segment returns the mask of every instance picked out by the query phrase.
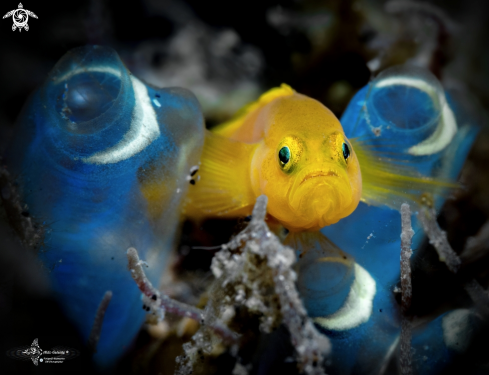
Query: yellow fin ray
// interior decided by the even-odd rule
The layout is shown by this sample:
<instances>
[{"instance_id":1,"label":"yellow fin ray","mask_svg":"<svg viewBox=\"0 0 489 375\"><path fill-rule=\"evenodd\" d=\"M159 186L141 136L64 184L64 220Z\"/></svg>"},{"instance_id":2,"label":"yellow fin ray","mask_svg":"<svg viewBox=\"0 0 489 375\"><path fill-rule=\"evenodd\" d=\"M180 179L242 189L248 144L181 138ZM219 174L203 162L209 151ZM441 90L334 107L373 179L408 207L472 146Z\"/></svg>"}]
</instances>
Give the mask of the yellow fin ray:
<instances>
[{"instance_id":1,"label":"yellow fin ray","mask_svg":"<svg viewBox=\"0 0 489 375\"><path fill-rule=\"evenodd\" d=\"M413 162L401 158L410 156L401 153L387 152L377 149L366 142L362 141L357 138L350 139L360 164L362 179L362 193L361 200L365 203L378 206L384 205L397 210L403 202L409 202L422 203L427 197L430 201L434 195L443 196L447 196L454 190L460 186L457 182L423 176L408 164Z\"/></svg>"},{"instance_id":2,"label":"yellow fin ray","mask_svg":"<svg viewBox=\"0 0 489 375\"><path fill-rule=\"evenodd\" d=\"M187 217L196 218L207 216L236 217L240 214L247 215L246 210L251 211L256 199L251 187L250 178L250 166L252 154L256 146L228 139L219 135L207 131L201 162L198 174L200 178L194 186L190 186L185 205L184 212Z\"/></svg>"}]
</instances>

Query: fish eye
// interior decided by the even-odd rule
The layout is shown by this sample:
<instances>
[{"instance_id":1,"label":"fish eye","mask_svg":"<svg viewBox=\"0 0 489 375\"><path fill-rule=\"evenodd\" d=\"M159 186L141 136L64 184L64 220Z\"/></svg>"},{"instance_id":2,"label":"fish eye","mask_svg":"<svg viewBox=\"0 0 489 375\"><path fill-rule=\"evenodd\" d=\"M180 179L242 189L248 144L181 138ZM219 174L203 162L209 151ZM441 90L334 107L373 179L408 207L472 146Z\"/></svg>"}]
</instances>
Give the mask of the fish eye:
<instances>
[{"instance_id":1,"label":"fish eye","mask_svg":"<svg viewBox=\"0 0 489 375\"><path fill-rule=\"evenodd\" d=\"M347 143L343 143L342 146L342 150L345 161L347 161L350 156L350 149Z\"/></svg>"},{"instance_id":2,"label":"fish eye","mask_svg":"<svg viewBox=\"0 0 489 375\"><path fill-rule=\"evenodd\" d=\"M285 146L280 149L279 154L278 154L281 166L285 166L289 161L291 156L289 148L286 146Z\"/></svg>"}]
</instances>

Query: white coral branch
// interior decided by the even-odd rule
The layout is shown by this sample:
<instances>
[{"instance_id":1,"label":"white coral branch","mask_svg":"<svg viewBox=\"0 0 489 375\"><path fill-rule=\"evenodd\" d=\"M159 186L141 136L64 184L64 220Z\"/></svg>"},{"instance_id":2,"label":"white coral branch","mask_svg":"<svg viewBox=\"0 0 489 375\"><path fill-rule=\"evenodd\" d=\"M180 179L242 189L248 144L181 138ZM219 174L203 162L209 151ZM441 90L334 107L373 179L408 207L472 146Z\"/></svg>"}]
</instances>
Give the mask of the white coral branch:
<instances>
[{"instance_id":1,"label":"white coral branch","mask_svg":"<svg viewBox=\"0 0 489 375\"><path fill-rule=\"evenodd\" d=\"M290 333L292 343L295 347L297 360L303 372L307 374L324 374L323 363L324 356L330 352L331 346L328 338L318 332L309 318L295 287L296 274L291 267L296 262L294 250L281 244L278 238L270 231L265 223L267 197L263 195L258 198L249 225L219 252L213 260L212 270L223 286L230 284L236 285L236 302L243 304L252 310L262 313L264 317L261 327L265 332L269 331L273 323L273 303L266 303L265 299L273 296L266 297L261 292L266 284L271 273L276 295L279 301L283 324L287 327ZM266 267L257 268L256 258L266 260Z\"/></svg>"},{"instance_id":2,"label":"white coral branch","mask_svg":"<svg viewBox=\"0 0 489 375\"><path fill-rule=\"evenodd\" d=\"M401 280L401 285L402 301L401 306L403 314L401 322L400 347L400 372L404 375L412 375L412 359L411 350L412 328L411 322L406 314L411 304L412 292L411 271L410 258L412 254L411 244L414 233L411 223L411 215L410 206L406 203L401 204L401 223L402 227L401 236L401 254L400 258Z\"/></svg>"}]
</instances>

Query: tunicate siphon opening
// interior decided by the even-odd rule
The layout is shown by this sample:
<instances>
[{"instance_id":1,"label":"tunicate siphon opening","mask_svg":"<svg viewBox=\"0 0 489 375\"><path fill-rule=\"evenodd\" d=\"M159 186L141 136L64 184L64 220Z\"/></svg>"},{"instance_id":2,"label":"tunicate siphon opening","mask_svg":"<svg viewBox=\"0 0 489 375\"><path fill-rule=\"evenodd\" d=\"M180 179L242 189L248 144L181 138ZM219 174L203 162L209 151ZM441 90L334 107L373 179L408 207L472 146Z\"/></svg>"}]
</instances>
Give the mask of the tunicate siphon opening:
<instances>
[{"instance_id":1,"label":"tunicate siphon opening","mask_svg":"<svg viewBox=\"0 0 489 375\"><path fill-rule=\"evenodd\" d=\"M113 74L105 72L91 71L88 70L72 76L64 82L64 89L58 101L56 110L65 118L74 123L80 123L89 121L106 112L113 104L119 93L121 84L120 78Z\"/></svg>"},{"instance_id":2,"label":"tunicate siphon opening","mask_svg":"<svg viewBox=\"0 0 489 375\"><path fill-rule=\"evenodd\" d=\"M54 118L50 123L58 122L62 129L74 135L93 134L98 132L112 124L133 101L129 75L124 65L115 51L110 48L99 46L87 46L75 49L67 53L56 65L51 72L48 80L41 91L41 97L47 109L51 109Z\"/></svg>"},{"instance_id":3,"label":"tunicate siphon opening","mask_svg":"<svg viewBox=\"0 0 489 375\"><path fill-rule=\"evenodd\" d=\"M435 128L440 118L445 101L444 91L440 83L435 76L425 69L412 66L395 66L380 73L372 83L367 101L367 112L371 127L388 126L401 130L410 131L425 129L431 127Z\"/></svg>"}]
</instances>

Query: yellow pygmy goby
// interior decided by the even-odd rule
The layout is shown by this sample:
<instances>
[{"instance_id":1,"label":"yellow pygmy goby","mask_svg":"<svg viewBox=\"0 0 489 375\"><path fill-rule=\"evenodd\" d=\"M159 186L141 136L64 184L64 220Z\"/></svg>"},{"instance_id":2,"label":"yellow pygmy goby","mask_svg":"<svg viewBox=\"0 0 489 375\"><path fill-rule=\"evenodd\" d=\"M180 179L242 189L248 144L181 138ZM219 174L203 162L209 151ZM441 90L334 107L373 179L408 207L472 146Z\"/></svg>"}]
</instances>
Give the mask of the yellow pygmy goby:
<instances>
[{"instance_id":1,"label":"yellow pygmy goby","mask_svg":"<svg viewBox=\"0 0 489 375\"><path fill-rule=\"evenodd\" d=\"M236 217L249 215L258 196L264 194L268 196L268 214L291 231L314 231L337 222L354 211L360 200L372 204L392 206L396 198L416 200L420 193L439 193L445 187L454 187L454 184L421 176L408 166L392 162L390 158L377 151L374 144L358 139L348 140L339 121L332 112L318 101L296 92L287 85L283 84L278 88L270 89L255 102L242 109L234 119L207 132L199 172L200 180L190 188L185 207L185 214L191 218L216 217Z\"/></svg>"}]
</instances>

